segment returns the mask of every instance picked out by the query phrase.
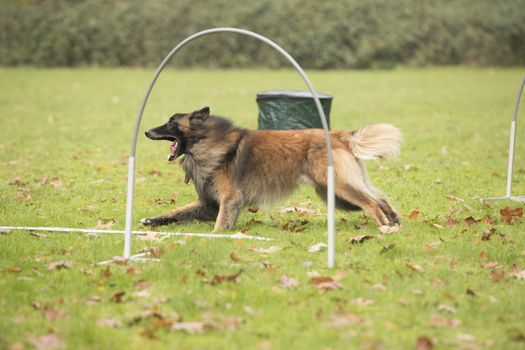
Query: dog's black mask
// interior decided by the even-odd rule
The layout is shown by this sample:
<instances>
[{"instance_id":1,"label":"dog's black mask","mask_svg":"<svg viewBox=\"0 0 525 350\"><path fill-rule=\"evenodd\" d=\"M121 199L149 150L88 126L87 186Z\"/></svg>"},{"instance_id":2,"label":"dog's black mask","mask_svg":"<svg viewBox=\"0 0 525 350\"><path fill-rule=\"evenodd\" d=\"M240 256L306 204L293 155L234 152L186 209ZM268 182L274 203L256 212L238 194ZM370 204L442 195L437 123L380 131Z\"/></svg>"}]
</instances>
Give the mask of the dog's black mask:
<instances>
[{"instance_id":1,"label":"dog's black mask","mask_svg":"<svg viewBox=\"0 0 525 350\"><path fill-rule=\"evenodd\" d=\"M196 124L204 122L210 115L209 107L204 107L203 109L195 111L191 113L179 113L172 116L166 124L156 127L145 132L145 135L152 140L167 140L173 142L170 146L170 155L168 160L171 162L187 151L188 143L192 136L192 129Z\"/></svg>"}]
</instances>

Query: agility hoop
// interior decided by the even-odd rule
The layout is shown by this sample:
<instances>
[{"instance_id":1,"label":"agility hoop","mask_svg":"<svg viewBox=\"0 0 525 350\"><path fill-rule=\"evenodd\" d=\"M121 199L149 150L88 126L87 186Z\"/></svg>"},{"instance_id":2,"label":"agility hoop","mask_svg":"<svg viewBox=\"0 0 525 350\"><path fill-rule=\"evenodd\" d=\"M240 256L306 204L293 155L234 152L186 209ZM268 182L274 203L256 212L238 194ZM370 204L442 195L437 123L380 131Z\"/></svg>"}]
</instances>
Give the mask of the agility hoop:
<instances>
[{"instance_id":1,"label":"agility hoop","mask_svg":"<svg viewBox=\"0 0 525 350\"><path fill-rule=\"evenodd\" d=\"M327 264L329 268L333 268L335 264L335 208L334 175L332 150L328 125L318 94L304 71L291 55L273 41L257 33L242 29L225 27L226 28L216 28L200 31L188 37L175 46L164 59L156 70L146 91L137 117L133 137L128 164L128 176L126 210L126 219L125 224L123 257L130 260L131 254L131 243L135 174L136 149L140 125L142 118L149 96L158 77L172 57L183 47L192 41L200 37L212 34L221 33L235 33L240 34L254 38L272 47L288 60L301 76L311 93L318 111L321 122L324 130L327 149L327 235L328 246L327 253Z\"/></svg>"},{"instance_id":2,"label":"agility hoop","mask_svg":"<svg viewBox=\"0 0 525 350\"><path fill-rule=\"evenodd\" d=\"M525 196L512 196L512 185L514 162L515 147L517 127L517 119L518 111L522 94L524 89L525 83L525 77L524 77L520 86L514 110L513 118L511 124L508 161L507 176L506 192L505 196L497 197L485 198L481 198L480 201L483 202L506 200L525 202Z\"/></svg>"}]
</instances>

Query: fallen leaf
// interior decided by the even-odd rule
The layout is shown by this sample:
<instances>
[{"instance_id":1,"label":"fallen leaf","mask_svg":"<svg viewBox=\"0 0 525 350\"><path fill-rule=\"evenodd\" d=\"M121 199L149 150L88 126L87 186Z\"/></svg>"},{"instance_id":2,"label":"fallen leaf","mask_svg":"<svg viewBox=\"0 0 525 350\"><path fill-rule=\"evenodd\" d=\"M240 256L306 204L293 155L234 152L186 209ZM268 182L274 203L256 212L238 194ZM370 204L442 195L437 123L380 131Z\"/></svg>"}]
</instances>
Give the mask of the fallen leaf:
<instances>
[{"instance_id":1,"label":"fallen leaf","mask_svg":"<svg viewBox=\"0 0 525 350\"><path fill-rule=\"evenodd\" d=\"M324 249L325 248L327 248L327 244L321 242L313 245L308 248L308 252L313 253L318 252Z\"/></svg>"},{"instance_id":2,"label":"fallen leaf","mask_svg":"<svg viewBox=\"0 0 525 350\"><path fill-rule=\"evenodd\" d=\"M269 248L255 247L250 248L250 252L251 251L262 254L266 254L275 253L281 250L279 246L270 246Z\"/></svg>"},{"instance_id":3,"label":"fallen leaf","mask_svg":"<svg viewBox=\"0 0 525 350\"><path fill-rule=\"evenodd\" d=\"M142 298L148 298L150 295L149 291L147 289L144 289L137 291L133 293L134 298L135 297Z\"/></svg>"},{"instance_id":4,"label":"fallen leaf","mask_svg":"<svg viewBox=\"0 0 525 350\"><path fill-rule=\"evenodd\" d=\"M345 312L340 315L332 315L330 319L326 322L323 324L327 327L334 328L337 328L336 329L350 326L357 324L362 323L362 320L356 315L352 313L348 312Z\"/></svg>"},{"instance_id":5,"label":"fallen leaf","mask_svg":"<svg viewBox=\"0 0 525 350\"><path fill-rule=\"evenodd\" d=\"M353 304L363 306L369 306L374 304L375 303L374 300L370 299L368 299L360 297L353 300L352 301Z\"/></svg>"},{"instance_id":6,"label":"fallen leaf","mask_svg":"<svg viewBox=\"0 0 525 350\"><path fill-rule=\"evenodd\" d=\"M296 212L300 214L314 214L316 211L312 209L308 208L297 207L293 206L294 207L289 207L280 209L279 213L285 213Z\"/></svg>"},{"instance_id":7,"label":"fallen leaf","mask_svg":"<svg viewBox=\"0 0 525 350\"><path fill-rule=\"evenodd\" d=\"M450 228L458 224L458 221L451 217L450 218L449 216L444 224L445 227Z\"/></svg>"},{"instance_id":8,"label":"fallen leaf","mask_svg":"<svg viewBox=\"0 0 525 350\"><path fill-rule=\"evenodd\" d=\"M445 194L447 195L445 195L447 199L461 203L465 201L463 199L453 195Z\"/></svg>"},{"instance_id":9,"label":"fallen leaf","mask_svg":"<svg viewBox=\"0 0 525 350\"><path fill-rule=\"evenodd\" d=\"M454 307L444 304L439 304L437 308L440 311L450 313L456 313L456 309Z\"/></svg>"},{"instance_id":10,"label":"fallen leaf","mask_svg":"<svg viewBox=\"0 0 525 350\"><path fill-rule=\"evenodd\" d=\"M421 249L424 252L428 252L438 248L442 243L441 241L436 241L438 242L427 243L429 244L424 244Z\"/></svg>"},{"instance_id":11,"label":"fallen leaf","mask_svg":"<svg viewBox=\"0 0 525 350\"><path fill-rule=\"evenodd\" d=\"M299 282L297 279L290 277L286 275L282 275L280 279L280 285L282 288L289 289L294 289L298 287L299 286Z\"/></svg>"},{"instance_id":12,"label":"fallen leaf","mask_svg":"<svg viewBox=\"0 0 525 350\"><path fill-rule=\"evenodd\" d=\"M97 222L96 229L111 229L115 224L115 220L113 219L99 219Z\"/></svg>"},{"instance_id":13,"label":"fallen leaf","mask_svg":"<svg viewBox=\"0 0 525 350\"><path fill-rule=\"evenodd\" d=\"M314 285L318 290L323 291L333 290L338 289L342 289L344 288L341 284L330 277L325 277L319 276L321 277L314 277L310 279L310 283Z\"/></svg>"},{"instance_id":14,"label":"fallen leaf","mask_svg":"<svg viewBox=\"0 0 525 350\"><path fill-rule=\"evenodd\" d=\"M20 177L17 176L8 182L9 185L16 186L24 186L28 184L28 181L25 180Z\"/></svg>"},{"instance_id":15,"label":"fallen leaf","mask_svg":"<svg viewBox=\"0 0 525 350\"><path fill-rule=\"evenodd\" d=\"M101 297L97 295L93 295L88 297L84 300L85 304L90 305L103 301Z\"/></svg>"},{"instance_id":16,"label":"fallen leaf","mask_svg":"<svg viewBox=\"0 0 525 350\"><path fill-rule=\"evenodd\" d=\"M395 246L396 245L392 243L387 246L383 246L379 252L381 254L387 253L388 252L392 250Z\"/></svg>"},{"instance_id":17,"label":"fallen leaf","mask_svg":"<svg viewBox=\"0 0 525 350\"><path fill-rule=\"evenodd\" d=\"M248 210L249 212L253 213L257 213L259 211L259 207L257 206L251 206L253 207L249 207Z\"/></svg>"},{"instance_id":18,"label":"fallen leaf","mask_svg":"<svg viewBox=\"0 0 525 350\"><path fill-rule=\"evenodd\" d=\"M228 282L236 282L243 271L241 268L238 273L230 275L215 275L211 281L210 283L213 285L216 285L221 283L225 281Z\"/></svg>"},{"instance_id":19,"label":"fallen leaf","mask_svg":"<svg viewBox=\"0 0 525 350\"><path fill-rule=\"evenodd\" d=\"M492 236L496 234L497 232L495 228L491 228L491 229L485 231L481 233L481 240L486 241L490 240Z\"/></svg>"},{"instance_id":20,"label":"fallen leaf","mask_svg":"<svg viewBox=\"0 0 525 350\"><path fill-rule=\"evenodd\" d=\"M427 336L419 336L416 340L416 350L433 350L434 348L434 346L432 340Z\"/></svg>"},{"instance_id":21,"label":"fallen leaf","mask_svg":"<svg viewBox=\"0 0 525 350\"><path fill-rule=\"evenodd\" d=\"M481 222L481 219L475 219L474 217L470 216L466 218L465 217L464 222L469 226L471 226L480 222Z\"/></svg>"},{"instance_id":22,"label":"fallen leaf","mask_svg":"<svg viewBox=\"0 0 525 350\"><path fill-rule=\"evenodd\" d=\"M444 327L457 328L461 323L462 322L458 319L452 319L444 318L438 315L434 314L429 321L429 325L433 327L443 328Z\"/></svg>"},{"instance_id":23,"label":"fallen leaf","mask_svg":"<svg viewBox=\"0 0 525 350\"><path fill-rule=\"evenodd\" d=\"M66 316L66 312L62 310L56 310L55 308L51 307L47 307L43 310L45 318L49 321L55 321L55 320L64 318Z\"/></svg>"},{"instance_id":24,"label":"fallen leaf","mask_svg":"<svg viewBox=\"0 0 525 350\"><path fill-rule=\"evenodd\" d=\"M62 182L58 177L54 177L54 179L53 177L50 183L53 187L58 188L62 188L63 186Z\"/></svg>"},{"instance_id":25,"label":"fallen leaf","mask_svg":"<svg viewBox=\"0 0 525 350\"><path fill-rule=\"evenodd\" d=\"M499 262L497 261L493 261L489 262L485 262L480 264L480 265L482 268L493 269L497 268L501 266Z\"/></svg>"},{"instance_id":26,"label":"fallen leaf","mask_svg":"<svg viewBox=\"0 0 525 350\"><path fill-rule=\"evenodd\" d=\"M55 270L66 269L71 267L73 263L70 261L62 260L58 260L60 261L53 262L49 264L48 263L47 269L50 270Z\"/></svg>"},{"instance_id":27,"label":"fallen leaf","mask_svg":"<svg viewBox=\"0 0 525 350\"><path fill-rule=\"evenodd\" d=\"M239 262L243 260L239 255L234 252L231 252L229 255L230 259L235 262Z\"/></svg>"},{"instance_id":28,"label":"fallen leaf","mask_svg":"<svg viewBox=\"0 0 525 350\"><path fill-rule=\"evenodd\" d=\"M29 343L34 346L36 350L61 350L66 348L65 344L61 337L53 333L48 334L37 337L33 337L29 338Z\"/></svg>"},{"instance_id":29,"label":"fallen leaf","mask_svg":"<svg viewBox=\"0 0 525 350\"><path fill-rule=\"evenodd\" d=\"M49 237L45 234L43 234L35 232L30 232L29 235L35 237L43 239Z\"/></svg>"},{"instance_id":30,"label":"fallen leaf","mask_svg":"<svg viewBox=\"0 0 525 350\"><path fill-rule=\"evenodd\" d=\"M494 282L498 282L504 279L505 273L504 271L499 272L495 270L491 270L490 275L492 279Z\"/></svg>"},{"instance_id":31,"label":"fallen leaf","mask_svg":"<svg viewBox=\"0 0 525 350\"><path fill-rule=\"evenodd\" d=\"M353 244L363 243L365 241L371 239L375 238L374 237L369 235L356 235L358 236L351 237L349 240L350 243Z\"/></svg>"},{"instance_id":32,"label":"fallen leaf","mask_svg":"<svg viewBox=\"0 0 525 350\"><path fill-rule=\"evenodd\" d=\"M110 298L111 303L112 302L117 303L122 303L124 295L127 294L123 291L121 291L116 293Z\"/></svg>"},{"instance_id":33,"label":"fallen leaf","mask_svg":"<svg viewBox=\"0 0 525 350\"><path fill-rule=\"evenodd\" d=\"M519 271L512 273L512 277L513 276L520 280L525 280L525 270L520 270L522 271Z\"/></svg>"},{"instance_id":34,"label":"fallen leaf","mask_svg":"<svg viewBox=\"0 0 525 350\"><path fill-rule=\"evenodd\" d=\"M417 272L422 272L424 271L422 267L417 264L412 263L408 262L404 264L406 265L405 266L411 270Z\"/></svg>"},{"instance_id":35,"label":"fallen leaf","mask_svg":"<svg viewBox=\"0 0 525 350\"><path fill-rule=\"evenodd\" d=\"M39 185L42 186L46 185L47 184L49 180L49 176L46 175L42 177L38 182Z\"/></svg>"},{"instance_id":36,"label":"fallen leaf","mask_svg":"<svg viewBox=\"0 0 525 350\"><path fill-rule=\"evenodd\" d=\"M523 216L523 208L521 207L515 208L513 209L508 206L500 210L500 216L503 222L507 224L511 224L515 219L520 218Z\"/></svg>"},{"instance_id":37,"label":"fallen leaf","mask_svg":"<svg viewBox=\"0 0 525 350\"><path fill-rule=\"evenodd\" d=\"M420 213L421 212L417 209L412 209L410 213L409 214L409 219L412 220L417 220L418 217Z\"/></svg>"},{"instance_id":38,"label":"fallen leaf","mask_svg":"<svg viewBox=\"0 0 525 350\"><path fill-rule=\"evenodd\" d=\"M148 172L148 175L155 177L160 177L161 175L162 174L158 171L156 170L152 170Z\"/></svg>"},{"instance_id":39,"label":"fallen leaf","mask_svg":"<svg viewBox=\"0 0 525 350\"><path fill-rule=\"evenodd\" d=\"M198 333L202 333L205 329L209 329L216 328L213 324L206 322L177 322L172 325L170 329L173 331L184 331L191 334Z\"/></svg>"},{"instance_id":40,"label":"fallen leaf","mask_svg":"<svg viewBox=\"0 0 525 350\"><path fill-rule=\"evenodd\" d=\"M122 327L122 325L123 325L121 321L111 316L101 318L98 322L98 325L103 326L111 327L115 328Z\"/></svg>"},{"instance_id":41,"label":"fallen leaf","mask_svg":"<svg viewBox=\"0 0 525 350\"><path fill-rule=\"evenodd\" d=\"M19 267L11 267L13 268L9 268L5 270L3 270L9 273L18 273L22 272L22 269Z\"/></svg>"}]
</instances>

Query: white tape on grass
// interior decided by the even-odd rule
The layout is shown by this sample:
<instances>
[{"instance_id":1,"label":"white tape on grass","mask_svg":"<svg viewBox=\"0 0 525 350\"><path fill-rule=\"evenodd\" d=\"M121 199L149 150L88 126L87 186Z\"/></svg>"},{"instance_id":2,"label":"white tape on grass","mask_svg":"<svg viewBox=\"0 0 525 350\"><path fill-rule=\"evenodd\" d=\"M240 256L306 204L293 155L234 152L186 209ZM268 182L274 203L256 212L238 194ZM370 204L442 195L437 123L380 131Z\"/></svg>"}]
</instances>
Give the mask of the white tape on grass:
<instances>
[{"instance_id":1,"label":"white tape on grass","mask_svg":"<svg viewBox=\"0 0 525 350\"><path fill-rule=\"evenodd\" d=\"M242 233L232 234L223 234L201 233L170 232L154 231L131 231L131 234L138 235L158 235L170 237L174 236L208 238L213 238L232 239L237 240L241 239L265 241L270 241L273 239L265 237L246 235ZM58 232L73 232L103 234L122 234L126 231L118 230L85 229L75 228L45 227L32 227L10 226L0 226L0 231L8 232L16 230L29 231Z\"/></svg>"}]
</instances>

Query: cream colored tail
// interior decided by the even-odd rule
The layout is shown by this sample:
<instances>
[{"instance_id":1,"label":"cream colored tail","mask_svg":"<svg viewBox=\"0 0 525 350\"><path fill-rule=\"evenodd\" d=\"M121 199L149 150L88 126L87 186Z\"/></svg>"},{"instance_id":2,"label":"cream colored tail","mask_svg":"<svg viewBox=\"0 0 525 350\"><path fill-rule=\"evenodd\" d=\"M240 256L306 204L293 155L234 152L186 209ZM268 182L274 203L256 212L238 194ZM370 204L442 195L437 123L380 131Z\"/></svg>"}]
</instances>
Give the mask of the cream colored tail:
<instances>
[{"instance_id":1,"label":"cream colored tail","mask_svg":"<svg viewBox=\"0 0 525 350\"><path fill-rule=\"evenodd\" d=\"M365 160L380 158L393 159L399 156L402 139L401 130L390 124L376 124L365 126L357 130L344 139L349 143L349 145L353 153L357 158Z\"/></svg>"}]
</instances>

